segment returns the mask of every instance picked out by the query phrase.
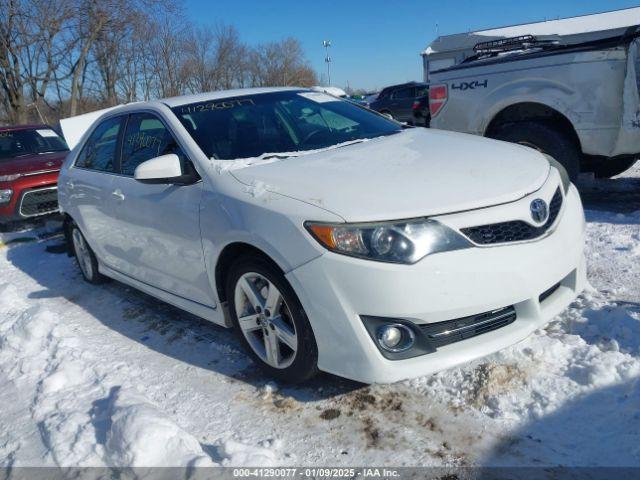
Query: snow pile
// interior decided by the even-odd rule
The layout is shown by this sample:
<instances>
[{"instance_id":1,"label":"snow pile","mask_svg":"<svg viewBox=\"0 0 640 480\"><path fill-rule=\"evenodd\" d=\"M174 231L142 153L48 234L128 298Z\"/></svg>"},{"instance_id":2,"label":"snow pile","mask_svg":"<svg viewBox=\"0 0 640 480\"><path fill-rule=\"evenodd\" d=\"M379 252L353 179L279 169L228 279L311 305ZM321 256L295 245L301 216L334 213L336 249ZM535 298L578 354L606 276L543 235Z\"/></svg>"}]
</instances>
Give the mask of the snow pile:
<instances>
[{"instance_id":1,"label":"snow pile","mask_svg":"<svg viewBox=\"0 0 640 480\"><path fill-rule=\"evenodd\" d=\"M91 446L95 443L95 432L91 424L91 418L87 408L82 408L83 404L76 391L95 391L95 377L80 358L91 354L83 353L77 344L77 340L65 327L57 314L35 305L19 310L20 306L26 304L13 285L0 285L0 315L3 320L0 326L0 363L9 380L19 387L30 390L32 394L28 400L34 421L38 422L49 446L48 456L55 465L61 460L74 464L81 462L89 465L100 464L98 452Z\"/></svg>"},{"instance_id":2,"label":"snow pile","mask_svg":"<svg viewBox=\"0 0 640 480\"><path fill-rule=\"evenodd\" d=\"M47 457L53 465L117 466L210 466L215 465L203 451L198 441L182 429L141 395L133 390L116 387L109 388L108 371L99 367L101 360L84 348L58 315L36 305L28 306L14 285L2 284L0 290L0 364L8 379L15 384L33 392L29 402L33 420L38 423L48 448Z\"/></svg>"},{"instance_id":3,"label":"snow pile","mask_svg":"<svg viewBox=\"0 0 640 480\"><path fill-rule=\"evenodd\" d=\"M227 440L222 446L222 454L226 457L223 462L223 466L275 466L281 463L277 451L281 446L281 442L264 441L261 446L251 446L232 440Z\"/></svg>"},{"instance_id":4,"label":"snow pile","mask_svg":"<svg viewBox=\"0 0 640 480\"><path fill-rule=\"evenodd\" d=\"M198 467L215 465L203 451L201 445L194 437L183 430L141 395L136 392L119 390L115 393L111 409L111 426L107 434L106 453L110 465L121 466L169 466L182 465Z\"/></svg>"}]
</instances>

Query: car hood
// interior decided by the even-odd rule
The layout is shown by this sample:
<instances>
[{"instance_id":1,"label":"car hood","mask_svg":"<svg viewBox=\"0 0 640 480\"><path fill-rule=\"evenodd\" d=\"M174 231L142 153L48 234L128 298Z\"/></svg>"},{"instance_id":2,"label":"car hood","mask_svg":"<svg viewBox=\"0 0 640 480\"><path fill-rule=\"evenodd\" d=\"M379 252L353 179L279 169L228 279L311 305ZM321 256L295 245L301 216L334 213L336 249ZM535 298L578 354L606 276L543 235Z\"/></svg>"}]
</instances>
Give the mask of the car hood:
<instances>
[{"instance_id":1,"label":"car hood","mask_svg":"<svg viewBox=\"0 0 640 480\"><path fill-rule=\"evenodd\" d=\"M7 159L0 158L0 176L7 175L32 173L42 171L60 170L62 164L66 156L69 152L66 151L62 152L55 152L43 154L39 154L27 155L15 158Z\"/></svg>"},{"instance_id":2,"label":"car hood","mask_svg":"<svg viewBox=\"0 0 640 480\"><path fill-rule=\"evenodd\" d=\"M544 156L529 148L470 135L418 128L413 128L400 133L330 150L293 157L279 161L231 170L231 174L242 183L303 201L333 212L349 222L359 222L400 219L443 214L475 209L514 201L540 188L548 177L550 166Z\"/></svg>"}]
</instances>

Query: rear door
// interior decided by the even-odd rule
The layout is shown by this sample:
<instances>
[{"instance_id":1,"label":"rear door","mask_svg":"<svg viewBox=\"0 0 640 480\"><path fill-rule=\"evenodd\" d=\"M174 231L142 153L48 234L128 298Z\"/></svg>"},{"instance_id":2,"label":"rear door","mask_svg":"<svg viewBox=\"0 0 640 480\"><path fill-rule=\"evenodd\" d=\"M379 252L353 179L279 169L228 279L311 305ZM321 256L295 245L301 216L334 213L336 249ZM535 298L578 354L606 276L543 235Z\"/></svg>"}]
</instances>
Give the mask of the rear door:
<instances>
[{"instance_id":1,"label":"rear door","mask_svg":"<svg viewBox=\"0 0 640 480\"><path fill-rule=\"evenodd\" d=\"M64 188L73 199L71 203L76 210L70 213L79 225L89 243L101 260L107 264L113 263L114 259L112 253L108 247L113 227L110 200L111 185L115 176L118 139L123 129L125 116L119 116L104 120L94 129L79 154L72 168L73 174L66 178Z\"/></svg>"},{"instance_id":2,"label":"rear door","mask_svg":"<svg viewBox=\"0 0 640 480\"><path fill-rule=\"evenodd\" d=\"M199 222L199 207L202 190L202 182L188 185L147 184L136 181L133 177L136 167L143 162L163 154L175 153L185 165L189 160L171 132L159 117L152 113L142 112L130 114L122 140L122 151L119 174L112 182L111 203L118 226L112 234L111 249L117 257L114 269L144 283L187 299L206 305L213 305L213 296L205 269Z\"/></svg>"}]
</instances>

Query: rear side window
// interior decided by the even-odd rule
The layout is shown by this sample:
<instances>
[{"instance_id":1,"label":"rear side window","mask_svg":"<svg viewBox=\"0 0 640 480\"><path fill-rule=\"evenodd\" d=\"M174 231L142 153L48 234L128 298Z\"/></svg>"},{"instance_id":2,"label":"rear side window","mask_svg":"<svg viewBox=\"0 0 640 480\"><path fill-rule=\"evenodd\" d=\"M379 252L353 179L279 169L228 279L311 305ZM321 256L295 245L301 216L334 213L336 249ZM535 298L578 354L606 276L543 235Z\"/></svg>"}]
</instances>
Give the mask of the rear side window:
<instances>
[{"instance_id":1,"label":"rear side window","mask_svg":"<svg viewBox=\"0 0 640 480\"><path fill-rule=\"evenodd\" d=\"M397 90L394 94L394 98L397 99L403 99L414 98L415 93L415 89L413 88L404 88Z\"/></svg>"},{"instance_id":2,"label":"rear side window","mask_svg":"<svg viewBox=\"0 0 640 480\"><path fill-rule=\"evenodd\" d=\"M133 176L137 166L146 161L155 157L172 153L177 154L180 158L184 166L185 156L172 135L162 122L155 115L148 113L138 113L130 115L123 141L123 148L121 168L121 173L125 175Z\"/></svg>"},{"instance_id":3,"label":"rear side window","mask_svg":"<svg viewBox=\"0 0 640 480\"><path fill-rule=\"evenodd\" d=\"M88 139L78 157L75 164L76 167L105 172L114 172L117 142L122 123L123 117L114 117L106 120L99 124Z\"/></svg>"}]
</instances>

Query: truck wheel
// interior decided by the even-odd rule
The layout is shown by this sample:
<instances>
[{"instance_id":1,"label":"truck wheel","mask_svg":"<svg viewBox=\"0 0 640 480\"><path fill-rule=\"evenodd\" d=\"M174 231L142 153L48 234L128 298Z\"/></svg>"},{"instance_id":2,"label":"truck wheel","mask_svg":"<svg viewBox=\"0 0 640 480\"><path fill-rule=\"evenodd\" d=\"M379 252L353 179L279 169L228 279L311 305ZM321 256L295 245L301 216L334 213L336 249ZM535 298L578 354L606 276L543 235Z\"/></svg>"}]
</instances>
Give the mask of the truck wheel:
<instances>
[{"instance_id":1,"label":"truck wheel","mask_svg":"<svg viewBox=\"0 0 640 480\"><path fill-rule=\"evenodd\" d=\"M596 178L610 178L624 172L633 166L636 162L638 158L621 157L623 158L611 158L599 159L592 162L590 170L593 171Z\"/></svg>"},{"instance_id":2,"label":"truck wheel","mask_svg":"<svg viewBox=\"0 0 640 480\"><path fill-rule=\"evenodd\" d=\"M580 161L581 155L579 147L566 135L560 132L555 128L547 124L540 122L519 122L506 124L500 127L491 137L492 138L528 146L551 156L564 166L567 171L572 182L576 182L580 169Z\"/></svg>"}]
</instances>

